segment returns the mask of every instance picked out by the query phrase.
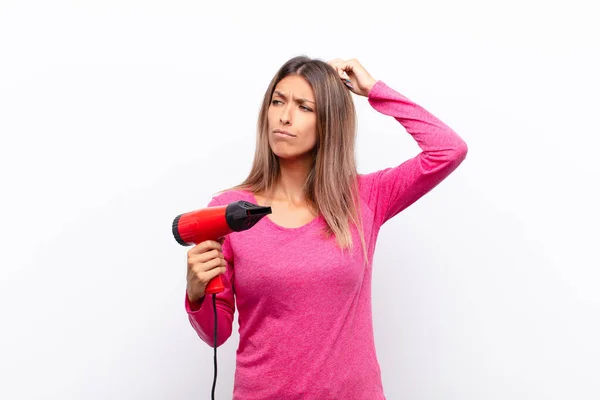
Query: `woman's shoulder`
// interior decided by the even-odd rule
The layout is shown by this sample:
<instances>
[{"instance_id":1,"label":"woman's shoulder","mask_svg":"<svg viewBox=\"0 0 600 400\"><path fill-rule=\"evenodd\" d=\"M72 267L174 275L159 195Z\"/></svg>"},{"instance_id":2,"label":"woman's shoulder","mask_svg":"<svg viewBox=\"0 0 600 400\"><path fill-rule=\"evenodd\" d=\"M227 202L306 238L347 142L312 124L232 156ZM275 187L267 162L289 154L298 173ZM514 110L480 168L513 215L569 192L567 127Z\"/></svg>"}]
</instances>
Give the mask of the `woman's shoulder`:
<instances>
[{"instance_id":1,"label":"woman's shoulder","mask_svg":"<svg viewBox=\"0 0 600 400\"><path fill-rule=\"evenodd\" d=\"M243 189L234 188L232 189L227 189L213 194L210 204L213 205L226 205L238 201L253 201L253 194L249 190Z\"/></svg>"},{"instance_id":2,"label":"woman's shoulder","mask_svg":"<svg viewBox=\"0 0 600 400\"><path fill-rule=\"evenodd\" d=\"M356 178L358 190L361 196L369 193L373 184L377 177L380 171L373 171L375 172L362 173L358 173Z\"/></svg>"}]
</instances>

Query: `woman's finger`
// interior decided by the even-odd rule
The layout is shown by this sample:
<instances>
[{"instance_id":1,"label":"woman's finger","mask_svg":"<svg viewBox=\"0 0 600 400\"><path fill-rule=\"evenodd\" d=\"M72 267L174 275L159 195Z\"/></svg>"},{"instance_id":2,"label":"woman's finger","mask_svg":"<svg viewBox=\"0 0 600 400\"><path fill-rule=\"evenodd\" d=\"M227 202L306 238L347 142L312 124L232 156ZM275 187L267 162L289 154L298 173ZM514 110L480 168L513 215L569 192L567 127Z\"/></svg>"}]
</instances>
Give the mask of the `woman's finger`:
<instances>
[{"instance_id":1,"label":"woman's finger","mask_svg":"<svg viewBox=\"0 0 600 400\"><path fill-rule=\"evenodd\" d=\"M335 63L331 63L332 66L336 71L340 77L340 78L349 80L350 78L344 68L342 64Z\"/></svg>"},{"instance_id":2,"label":"woman's finger","mask_svg":"<svg viewBox=\"0 0 600 400\"><path fill-rule=\"evenodd\" d=\"M354 87L351 79L347 72L353 73L353 64L349 61L345 61L338 58L331 60L327 63L334 68L343 82L350 90L354 91Z\"/></svg>"},{"instance_id":3,"label":"woman's finger","mask_svg":"<svg viewBox=\"0 0 600 400\"><path fill-rule=\"evenodd\" d=\"M350 79L350 78L346 72L342 67L336 67L338 74L342 79Z\"/></svg>"},{"instance_id":4,"label":"woman's finger","mask_svg":"<svg viewBox=\"0 0 600 400\"><path fill-rule=\"evenodd\" d=\"M338 73L342 78L345 73L343 66L344 65L344 61L338 58L335 59L328 62L327 63L333 67Z\"/></svg>"}]
</instances>

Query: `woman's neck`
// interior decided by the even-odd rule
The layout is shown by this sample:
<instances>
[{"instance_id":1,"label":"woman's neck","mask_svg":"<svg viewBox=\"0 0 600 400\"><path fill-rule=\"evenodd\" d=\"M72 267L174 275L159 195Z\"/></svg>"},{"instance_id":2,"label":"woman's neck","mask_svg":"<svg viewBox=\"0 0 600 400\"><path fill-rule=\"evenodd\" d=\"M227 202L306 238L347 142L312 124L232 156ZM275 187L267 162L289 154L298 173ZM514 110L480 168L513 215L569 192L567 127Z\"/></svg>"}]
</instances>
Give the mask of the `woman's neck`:
<instances>
[{"instance_id":1,"label":"woman's neck","mask_svg":"<svg viewBox=\"0 0 600 400\"><path fill-rule=\"evenodd\" d=\"M286 202L292 205L301 206L306 204L305 187L306 181L310 172L313 167L311 159L295 159L291 160L283 159L279 159L280 175L278 180L271 192L265 197L281 202Z\"/></svg>"}]
</instances>

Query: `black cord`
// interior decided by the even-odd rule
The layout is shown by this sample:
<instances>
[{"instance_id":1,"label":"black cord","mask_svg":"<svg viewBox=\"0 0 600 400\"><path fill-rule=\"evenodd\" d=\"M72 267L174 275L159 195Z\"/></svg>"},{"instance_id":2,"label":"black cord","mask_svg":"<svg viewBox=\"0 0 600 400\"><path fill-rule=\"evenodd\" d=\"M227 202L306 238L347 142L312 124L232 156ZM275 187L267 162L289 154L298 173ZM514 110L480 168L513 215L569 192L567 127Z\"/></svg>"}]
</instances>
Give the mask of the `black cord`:
<instances>
[{"instance_id":1,"label":"black cord","mask_svg":"<svg viewBox=\"0 0 600 400\"><path fill-rule=\"evenodd\" d=\"M216 298L216 293L213 293L212 297L213 297L214 324L214 374L212 390L211 398L214 400L216 383L217 371L217 321Z\"/></svg>"}]
</instances>

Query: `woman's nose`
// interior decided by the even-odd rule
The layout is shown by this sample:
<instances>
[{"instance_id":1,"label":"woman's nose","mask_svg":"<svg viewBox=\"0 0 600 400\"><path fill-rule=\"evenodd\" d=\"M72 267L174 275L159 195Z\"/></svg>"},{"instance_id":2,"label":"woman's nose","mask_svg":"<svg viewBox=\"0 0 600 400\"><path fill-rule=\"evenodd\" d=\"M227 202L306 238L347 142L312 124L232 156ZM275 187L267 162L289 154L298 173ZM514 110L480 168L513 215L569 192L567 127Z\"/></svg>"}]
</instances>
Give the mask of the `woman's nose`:
<instances>
[{"instance_id":1,"label":"woman's nose","mask_svg":"<svg viewBox=\"0 0 600 400\"><path fill-rule=\"evenodd\" d=\"M289 124L291 121L291 112L288 106L286 104L285 108L284 106L280 115L280 122L283 124Z\"/></svg>"}]
</instances>

